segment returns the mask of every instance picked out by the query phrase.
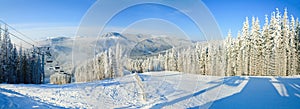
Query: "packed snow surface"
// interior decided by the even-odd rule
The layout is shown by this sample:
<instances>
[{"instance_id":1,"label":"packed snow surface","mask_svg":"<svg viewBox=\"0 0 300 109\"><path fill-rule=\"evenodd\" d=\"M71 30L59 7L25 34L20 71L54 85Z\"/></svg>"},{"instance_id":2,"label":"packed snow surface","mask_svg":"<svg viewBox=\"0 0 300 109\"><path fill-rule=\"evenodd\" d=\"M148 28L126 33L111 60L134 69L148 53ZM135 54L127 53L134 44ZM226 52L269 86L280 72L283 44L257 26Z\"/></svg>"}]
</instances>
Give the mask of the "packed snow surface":
<instances>
[{"instance_id":1,"label":"packed snow surface","mask_svg":"<svg viewBox=\"0 0 300 109\"><path fill-rule=\"evenodd\" d=\"M64 85L59 85L45 84L41 85L23 84L0 84L0 108L85 108L154 108L201 108L224 109L246 109L244 108L254 109L261 108L270 109L274 108L279 109L300 109L300 77L251 77L237 76L229 77L207 76L174 72L147 72L139 75L131 74L117 78L85 83L75 83ZM137 77L141 80L141 83L138 82Z\"/></svg>"}]
</instances>

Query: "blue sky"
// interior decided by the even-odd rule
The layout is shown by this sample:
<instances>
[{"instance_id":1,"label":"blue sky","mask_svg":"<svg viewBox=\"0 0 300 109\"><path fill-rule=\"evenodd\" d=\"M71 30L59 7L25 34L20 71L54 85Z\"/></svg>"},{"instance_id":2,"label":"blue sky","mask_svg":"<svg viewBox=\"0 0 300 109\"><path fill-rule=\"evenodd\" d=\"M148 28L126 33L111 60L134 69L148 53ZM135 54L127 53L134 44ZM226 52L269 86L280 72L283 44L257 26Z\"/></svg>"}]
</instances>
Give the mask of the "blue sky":
<instances>
[{"instance_id":1,"label":"blue sky","mask_svg":"<svg viewBox=\"0 0 300 109\"><path fill-rule=\"evenodd\" d=\"M34 39L38 39L48 37L60 35L67 36L73 36L76 32L77 27L80 23L81 19L96 0L0 0L0 18ZM262 24L263 23L265 14L269 14L268 15L278 7L282 12L286 6L290 14L300 17L300 1L294 0L201 0L204 3L214 16L224 36L230 28L235 36L237 32L242 26L242 23L247 15L249 17L258 16ZM181 13L179 13L174 9L158 5L141 5L135 7L129 8L116 15L109 23L109 27L122 28L131 25L131 27L149 29L154 29L159 26L143 26L142 23L132 26L135 21L138 20L150 18L162 18L166 21L170 21L167 23L159 23L160 21L155 22L161 27L170 26L173 22L185 32L192 37L197 37L198 34L201 34L189 18ZM164 29L170 32L174 31L176 33L177 29ZM99 11L99 13L105 13L105 11ZM162 31L165 31L161 28L156 28ZM148 22L149 24L154 22Z\"/></svg>"},{"instance_id":2,"label":"blue sky","mask_svg":"<svg viewBox=\"0 0 300 109\"><path fill-rule=\"evenodd\" d=\"M231 29L233 34L236 35L238 30L240 30L247 15L250 19L253 16L258 17L260 21L261 25L263 25L265 17L266 14L270 16L271 12L275 11L277 7L282 13L286 7L288 11L289 16L291 14L295 17L300 17L300 1L298 0L203 0L203 1L213 14L218 23L222 30L223 34L223 35L227 35L228 30Z\"/></svg>"},{"instance_id":3,"label":"blue sky","mask_svg":"<svg viewBox=\"0 0 300 109\"><path fill-rule=\"evenodd\" d=\"M76 28L79 24L82 17L89 8L96 0L0 0L0 19L3 20L23 33L35 40L43 39L47 37L58 36L58 35L67 36L73 36L76 31Z\"/></svg>"},{"instance_id":4,"label":"blue sky","mask_svg":"<svg viewBox=\"0 0 300 109\"><path fill-rule=\"evenodd\" d=\"M149 34L166 34L178 37L186 37L184 36L179 36L175 34L185 35L184 34L184 33L189 36L195 37L200 34L202 34L195 24L193 22L189 17L175 9L170 7L162 6L164 5L148 4L144 4L140 5L137 5L123 10L112 18L108 24L110 28L111 27L128 27L128 29L132 31L129 31L124 33ZM132 29L136 29L134 32ZM169 33L174 33L172 34L167 34ZM159 30L163 30L164 31L159 31ZM147 32L144 31L149 31Z\"/></svg>"},{"instance_id":5,"label":"blue sky","mask_svg":"<svg viewBox=\"0 0 300 109\"><path fill-rule=\"evenodd\" d=\"M61 23L73 25L77 25L79 22L81 18L87 10L95 1L96 0L1 0L0 3L0 18L11 24L21 24L34 23L32 24L39 23Z\"/></svg>"}]
</instances>

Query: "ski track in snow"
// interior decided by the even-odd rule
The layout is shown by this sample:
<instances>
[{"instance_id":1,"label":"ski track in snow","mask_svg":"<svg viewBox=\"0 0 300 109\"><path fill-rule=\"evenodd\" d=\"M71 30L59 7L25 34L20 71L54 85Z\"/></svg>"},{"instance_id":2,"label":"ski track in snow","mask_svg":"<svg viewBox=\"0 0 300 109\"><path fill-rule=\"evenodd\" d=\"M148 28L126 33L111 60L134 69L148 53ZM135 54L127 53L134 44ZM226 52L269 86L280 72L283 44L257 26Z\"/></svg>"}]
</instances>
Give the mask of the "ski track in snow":
<instances>
[{"instance_id":1,"label":"ski track in snow","mask_svg":"<svg viewBox=\"0 0 300 109\"><path fill-rule=\"evenodd\" d=\"M154 108L212 108L228 108L232 109L239 108L280 108L299 109L300 105L300 77L241 77L239 76L227 77L207 76L174 72L146 72L148 73L138 74L142 81L146 95L146 101L142 101L142 91L135 79L134 74L130 74L123 77L92 82L82 83L75 83L64 85L58 85L44 84L40 85L26 84L0 84L0 108ZM266 107L261 103L265 103Z\"/></svg>"}]
</instances>

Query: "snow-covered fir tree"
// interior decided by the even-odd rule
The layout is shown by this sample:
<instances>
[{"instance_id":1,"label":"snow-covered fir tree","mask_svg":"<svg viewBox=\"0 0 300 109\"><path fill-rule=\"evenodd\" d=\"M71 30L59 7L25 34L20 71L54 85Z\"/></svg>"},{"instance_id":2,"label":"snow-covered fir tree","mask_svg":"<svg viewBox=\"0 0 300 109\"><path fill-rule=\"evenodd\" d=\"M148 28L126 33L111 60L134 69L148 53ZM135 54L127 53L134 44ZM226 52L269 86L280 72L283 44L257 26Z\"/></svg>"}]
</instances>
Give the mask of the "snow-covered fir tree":
<instances>
[{"instance_id":1,"label":"snow-covered fir tree","mask_svg":"<svg viewBox=\"0 0 300 109\"><path fill-rule=\"evenodd\" d=\"M139 73L153 71L176 71L206 75L221 75L225 74L226 76L245 75L255 76L260 75L265 76L269 75L288 76L297 74L300 70L300 58L299 60L300 52L300 28L299 21L295 19L291 15L290 20L286 9L282 15L278 9L270 15L270 20L266 14L263 26L260 26L260 22L258 18L253 17L250 25L247 16L242 28L235 38L229 31L226 40L202 42L195 43L194 45L183 48L173 48L152 56L146 56L134 59L128 58L121 59L122 53L122 46L118 44L116 48L111 48L97 56L93 61L92 59L93 66L85 65L79 67L76 73L76 81L89 81L122 76L123 68L132 72L137 72ZM84 70L95 69L92 73Z\"/></svg>"},{"instance_id":2,"label":"snow-covered fir tree","mask_svg":"<svg viewBox=\"0 0 300 109\"><path fill-rule=\"evenodd\" d=\"M9 83L14 84L18 83L33 84L38 84L42 83L42 76L41 61L39 56L36 57L36 52L32 51L34 48L28 50L28 51L24 52L22 48L22 46L20 46L19 51L18 53L17 46L11 42L10 33L6 25L5 24L4 30L0 25L0 62L1 60L0 69L0 83Z\"/></svg>"}]
</instances>

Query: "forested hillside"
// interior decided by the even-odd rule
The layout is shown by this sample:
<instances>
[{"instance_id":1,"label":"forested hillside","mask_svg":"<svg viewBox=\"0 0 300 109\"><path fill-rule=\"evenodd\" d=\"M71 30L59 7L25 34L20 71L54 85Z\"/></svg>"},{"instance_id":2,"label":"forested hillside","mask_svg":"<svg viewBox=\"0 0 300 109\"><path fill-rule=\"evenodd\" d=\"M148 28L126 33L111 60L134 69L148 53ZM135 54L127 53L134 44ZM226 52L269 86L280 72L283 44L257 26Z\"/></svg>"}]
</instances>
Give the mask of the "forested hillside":
<instances>
[{"instance_id":1,"label":"forested hillside","mask_svg":"<svg viewBox=\"0 0 300 109\"><path fill-rule=\"evenodd\" d=\"M252 17L251 26L247 16L246 19L241 30L234 39L229 31L228 36L225 40L214 41L199 42L191 46L183 48L178 48L174 47L160 54L152 56L143 57L136 59L126 57L126 53L122 52L122 47L119 43L117 47L113 47L102 53L91 61L77 68L75 75L76 81L89 81L120 76L122 76L124 71L138 72L157 71L175 71L200 74L205 75L214 75L237 76L241 75L260 76L266 76L271 75L284 76L297 75L300 71L299 67L300 61L300 26L298 18L296 19L291 15L290 17L286 9L283 14L278 9L269 16L265 16L264 25L261 26L258 18Z\"/></svg>"},{"instance_id":2,"label":"forested hillside","mask_svg":"<svg viewBox=\"0 0 300 109\"><path fill-rule=\"evenodd\" d=\"M299 53L300 49L299 47L300 29L299 20L295 20L293 16L289 17L286 9L283 16L277 8L276 13L274 11L271 15L270 22L268 16L265 17L265 23L261 29L258 18L252 18L252 26L250 30L249 25L248 18L246 18L243 28L238 34L237 39L231 39L231 33L229 33L226 42L226 50L227 64L226 71L228 75L271 75L286 76L298 74L299 70Z\"/></svg>"},{"instance_id":3,"label":"forested hillside","mask_svg":"<svg viewBox=\"0 0 300 109\"><path fill-rule=\"evenodd\" d=\"M42 83L43 79L43 72L40 55L37 55L36 50L34 49L28 49L24 50L22 46L19 46L19 48L17 51L17 45L12 43L11 40L10 35L15 35L11 33L8 30L7 26L4 27L6 28L1 28L1 25L0 27L0 62L0 83L10 83L14 84L18 83L33 84L38 84Z\"/></svg>"}]
</instances>

